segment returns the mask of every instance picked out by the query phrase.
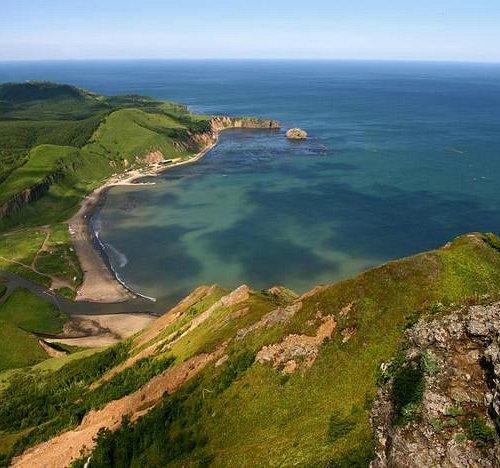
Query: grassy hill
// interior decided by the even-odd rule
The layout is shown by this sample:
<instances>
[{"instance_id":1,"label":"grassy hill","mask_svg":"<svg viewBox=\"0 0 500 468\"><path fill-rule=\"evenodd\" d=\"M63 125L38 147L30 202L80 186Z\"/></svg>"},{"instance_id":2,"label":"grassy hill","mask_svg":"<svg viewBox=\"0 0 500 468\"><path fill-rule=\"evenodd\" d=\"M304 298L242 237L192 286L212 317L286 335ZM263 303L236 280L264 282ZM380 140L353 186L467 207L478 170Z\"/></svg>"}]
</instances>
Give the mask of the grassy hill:
<instances>
[{"instance_id":1,"label":"grassy hill","mask_svg":"<svg viewBox=\"0 0 500 468\"><path fill-rule=\"evenodd\" d=\"M140 96L103 96L70 86L44 82L27 82L0 84L0 268L13 272L47 286L53 282L54 275L67 284L64 289L70 297L81 280L77 258L59 260L60 250L44 249L35 265L32 256L34 249L40 249L39 234L42 227L50 238L61 237L61 226L77 209L81 200L113 174L146 165L146 156L152 152L161 152L165 158L186 158L198 152L204 144L203 135L210 131L209 117L190 114L184 106ZM12 241L10 234L13 230L20 239L18 246L24 247L22 255L13 257L8 248ZM25 243L31 237L33 244Z\"/></svg>"},{"instance_id":2,"label":"grassy hill","mask_svg":"<svg viewBox=\"0 0 500 468\"><path fill-rule=\"evenodd\" d=\"M89 466L293 466L366 466L374 453L369 416L371 405L382 377L381 364L398 355L404 331L421 316L441 316L460 305L497 300L500 292L500 240L494 235L471 234L456 239L440 249L386 264L341 283L319 287L299 297L282 287L258 292L243 286L231 292L216 286L202 286L142 332L119 345L81 359L72 360L57 371L16 372L0 396L0 443L6 459L38 443L36 452L25 452L21 462L62 465L80 456L80 449L95 446ZM399 388L403 400L414 391L411 384Z\"/></svg>"}]
</instances>

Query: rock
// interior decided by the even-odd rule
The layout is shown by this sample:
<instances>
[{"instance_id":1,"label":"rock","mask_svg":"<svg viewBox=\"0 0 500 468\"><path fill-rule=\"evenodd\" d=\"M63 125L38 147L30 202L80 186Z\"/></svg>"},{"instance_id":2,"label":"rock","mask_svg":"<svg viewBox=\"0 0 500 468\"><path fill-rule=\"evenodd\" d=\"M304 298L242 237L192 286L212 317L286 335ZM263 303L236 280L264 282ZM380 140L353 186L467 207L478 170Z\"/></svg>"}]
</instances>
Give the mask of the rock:
<instances>
[{"instance_id":1,"label":"rock","mask_svg":"<svg viewBox=\"0 0 500 468\"><path fill-rule=\"evenodd\" d=\"M496 435L494 441L480 443L468 439L467 428L473 417L482 420L486 426L500 430L500 302L484 306L473 306L441 315L437 318L423 318L413 327L405 332L405 340L410 346L405 348L403 352L406 361L423 367L425 385L418 418L403 427L395 423L394 410L391 396L392 384L391 379L379 389L373 405L370 418L374 435L375 447L375 457L371 464L371 468L419 468L423 466L450 467L480 467L499 466L500 444ZM388 366L384 364L382 371L387 370Z\"/></svg>"},{"instance_id":2,"label":"rock","mask_svg":"<svg viewBox=\"0 0 500 468\"><path fill-rule=\"evenodd\" d=\"M299 128L292 128L287 131L286 135L288 139L298 140L307 138L308 135L307 132Z\"/></svg>"}]
</instances>

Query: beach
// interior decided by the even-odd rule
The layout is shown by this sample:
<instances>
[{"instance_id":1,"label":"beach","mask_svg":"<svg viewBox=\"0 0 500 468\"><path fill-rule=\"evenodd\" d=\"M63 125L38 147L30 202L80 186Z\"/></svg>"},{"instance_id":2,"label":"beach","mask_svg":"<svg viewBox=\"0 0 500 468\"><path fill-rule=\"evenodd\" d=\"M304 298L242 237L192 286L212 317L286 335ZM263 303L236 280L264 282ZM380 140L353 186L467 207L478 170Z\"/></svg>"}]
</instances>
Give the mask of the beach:
<instances>
[{"instance_id":1,"label":"beach","mask_svg":"<svg viewBox=\"0 0 500 468\"><path fill-rule=\"evenodd\" d=\"M112 187L122 185L133 185L136 180L148 176L156 176L176 167L196 162L202 158L217 144L219 134L216 134L215 139L197 154L185 160L175 160L170 164L166 165L156 164L143 168L131 170L124 174L113 176L84 199L78 211L68 222L69 233L76 253L79 259L84 276L83 282L77 292L76 300L106 303L112 303L123 302L138 297L145 297L136 292L130 290L114 273L108 263L104 253L96 240L90 224L92 216L99 208L105 199L107 191Z\"/></svg>"}]
</instances>

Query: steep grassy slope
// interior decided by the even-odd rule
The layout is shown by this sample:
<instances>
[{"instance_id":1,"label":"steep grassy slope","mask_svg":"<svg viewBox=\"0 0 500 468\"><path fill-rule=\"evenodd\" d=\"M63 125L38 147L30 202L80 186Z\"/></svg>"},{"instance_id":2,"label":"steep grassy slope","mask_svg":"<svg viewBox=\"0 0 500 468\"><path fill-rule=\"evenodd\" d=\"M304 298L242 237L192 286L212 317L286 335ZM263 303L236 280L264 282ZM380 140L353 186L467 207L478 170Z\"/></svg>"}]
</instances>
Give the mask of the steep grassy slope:
<instances>
[{"instance_id":1,"label":"steep grassy slope","mask_svg":"<svg viewBox=\"0 0 500 468\"><path fill-rule=\"evenodd\" d=\"M105 97L69 86L40 82L0 85L0 134L2 171L0 175L0 227L6 228L21 224L50 223L62 221L67 212L72 210L83 196L114 172L119 172L136 165L144 164L143 157L154 151L160 151L165 157L188 156L199 150L201 142L192 137L197 133L207 132L210 128L207 117L190 115L183 106L138 96ZM33 222L33 210L22 211L26 206L44 198L56 199L61 216L55 217L49 213L50 204L36 207L37 217Z\"/></svg>"},{"instance_id":2,"label":"steep grassy slope","mask_svg":"<svg viewBox=\"0 0 500 468\"><path fill-rule=\"evenodd\" d=\"M281 287L255 293L244 286L229 292L215 286L201 287L143 332L104 354L69 363L56 373L19 374L0 398L0 408L4 445L16 434L34 428L4 450L6 457L24 450L27 446L49 439L17 460L27 465L34 462L62 466L80 455L81 447L92 447L97 434L98 441L89 466L257 466L278 465L321 466L366 466L374 451L368 413L381 376L380 365L396 355L405 329L423 315L444 314L450 305L494 300L500 293L500 261L499 240L495 236L475 234L461 237L439 250L392 262L343 282L315 289L297 298ZM80 377L82 367L89 372Z\"/></svg>"}]
</instances>

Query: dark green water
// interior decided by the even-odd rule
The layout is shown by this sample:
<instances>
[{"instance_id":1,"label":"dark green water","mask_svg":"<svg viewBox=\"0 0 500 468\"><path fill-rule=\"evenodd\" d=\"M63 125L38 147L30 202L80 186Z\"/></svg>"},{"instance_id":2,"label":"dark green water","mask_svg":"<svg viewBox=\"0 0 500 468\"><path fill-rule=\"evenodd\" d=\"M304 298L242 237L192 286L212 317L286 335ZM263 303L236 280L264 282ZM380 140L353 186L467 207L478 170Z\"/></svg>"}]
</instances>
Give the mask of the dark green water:
<instances>
[{"instance_id":1,"label":"dark green water","mask_svg":"<svg viewBox=\"0 0 500 468\"><path fill-rule=\"evenodd\" d=\"M500 193L497 186L500 169L500 65L356 62L201 62L113 62L40 64L37 69L23 64L0 66L0 78L44 78L73 83L104 93L134 92L185 102L195 110L211 113L260 116L280 119L285 127L300 126L312 135L307 142L292 144L285 139L283 133L232 131L224 133L217 148L196 165L176 169L154 180L156 185L113 189L96 222L110 259L119 276L134 289L167 305L199 284L216 282L231 288L245 282L258 289L279 283L301 292L317 284L337 281L385 261L439 246L459 234L470 231L500 231Z\"/></svg>"}]
</instances>

